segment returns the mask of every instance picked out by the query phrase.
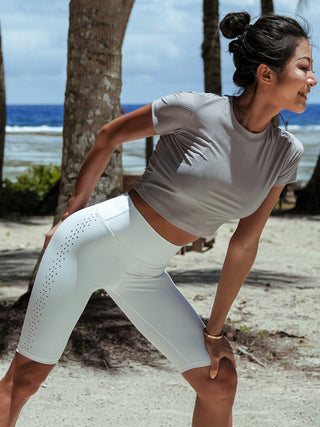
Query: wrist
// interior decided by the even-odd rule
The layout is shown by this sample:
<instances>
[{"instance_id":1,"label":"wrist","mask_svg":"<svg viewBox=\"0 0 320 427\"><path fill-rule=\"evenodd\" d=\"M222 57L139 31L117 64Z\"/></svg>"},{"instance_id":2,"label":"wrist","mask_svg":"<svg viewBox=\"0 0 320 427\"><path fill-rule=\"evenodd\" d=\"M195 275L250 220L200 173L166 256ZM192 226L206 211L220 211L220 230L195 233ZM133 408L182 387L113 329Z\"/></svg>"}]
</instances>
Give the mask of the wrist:
<instances>
[{"instance_id":1,"label":"wrist","mask_svg":"<svg viewBox=\"0 0 320 427\"><path fill-rule=\"evenodd\" d=\"M216 334L214 335L208 332L209 331L205 328L204 327L203 333L205 336L206 337L213 340L218 340L222 339L223 335L220 333L221 334Z\"/></svg>"},{"instance_id":2,"label":"wrist","mask_svg":"<svg viewBox=\"0 0 320 427\"><path fill-rule=\"evenodd\" d=\"M208 334L215 336L218 336L222 334L222 332L223 324L217 324L217 322L214 322L212 325L210 321L211 320L209 320L205 328Z\"/></svg>"}]
</instances>

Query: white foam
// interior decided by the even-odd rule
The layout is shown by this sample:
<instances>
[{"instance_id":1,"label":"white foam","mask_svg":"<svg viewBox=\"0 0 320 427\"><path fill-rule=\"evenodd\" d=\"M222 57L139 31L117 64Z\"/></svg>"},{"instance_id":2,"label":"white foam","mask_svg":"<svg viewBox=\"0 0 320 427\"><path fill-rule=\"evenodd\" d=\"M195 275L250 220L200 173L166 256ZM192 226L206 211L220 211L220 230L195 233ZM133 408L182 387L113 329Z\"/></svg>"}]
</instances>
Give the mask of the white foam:
<instances>
[{"instance_id":1,"label":"white foam","mask_svg":"<svg viewBox=\"0 0 320 427\"><path fill-rule=\"evenodd\" d=\"M51 133L58 134L56 133L62 134L63 127L62 126L58 126L56 127L44 125L38 126L11 126L7 125L6 128L6 132L9 133L17 133L15 134L22 133L29 133L33 134L42 133L53 134Z\"/></svg>"},{"instance_id":2,"label":"white foam","mask_svg":"<svg viewBox=\"0 0 320 427\"><path fill-rule=\"evenodd\" d=\"M290 133L291 132L314 132L312 131L319 132L320 130L320 125L304 125L306 126L298 125L291 125L289 124L286 128ZM284 129L285 127L282 125L281 124L280 128Z\"/></svg>"}]
</instances>

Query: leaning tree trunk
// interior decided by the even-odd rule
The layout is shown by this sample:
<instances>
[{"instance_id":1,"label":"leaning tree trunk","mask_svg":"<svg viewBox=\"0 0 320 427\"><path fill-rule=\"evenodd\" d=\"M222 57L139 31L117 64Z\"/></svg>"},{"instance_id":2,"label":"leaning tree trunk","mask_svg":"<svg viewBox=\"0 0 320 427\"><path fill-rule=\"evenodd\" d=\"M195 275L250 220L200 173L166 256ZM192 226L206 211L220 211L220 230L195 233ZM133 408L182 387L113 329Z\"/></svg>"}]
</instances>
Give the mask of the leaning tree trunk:
<instances>
[{"instance_id":1,"label":"leaning tree trunk","mask_svg":"<svg viewBox=\"0 0 320 427\"><path fill-rule=\"evenodd\" d=\"M64 113L62 171L59 197L55 220L55 224L60 219L73 189L80 168L86 154L89 150L102 126L121 114L120 103L121 81L121 49L126 27L134 0L70 0L68 47L67 83L65 96ZM102 176L88 204L93 204L120 193L122 186L122 162L121 149L117 149L113 155L109 164Z\"/></svg>"},{"instance_id":2,"label":"leaning tree trunk","mask_svg":"<svg viewBox=\"0 0 320 427\"><path fill-rule=\"evenodd\" d=\"M204 65L204 71L205 91L218 94L221 94L221 71L220 48L219 25L219 0L203 0L203 27L204 39L202 45L202 57Z\"/></svg>"},{"instance_id":3,"label":"leaning tree trunk","mask_svg":"<svg viewBox=\"0 0 320 427\"><path fill-rule=\"evenodd\" d=\"M99 131L103 125L121 114L120 102L122 61L121 48L127 24L134 0L71 0L69 7L69 21L67 82L65 95L63 137L63 151L60 190L54 223L58 222L63 213L74 186L80 168ZM119 194L122 189L122 162L121 149L119 148L113 154L110 161L88 203L93 204ZM29 286L29 293L32 288L41 258L41 254L32 275Z\"/></svg>"},{"instance_id":4,"label":"leaning tree trunk","mask_svg":"<svg viewBox=\"0 0 320 427\"><path fill-rule=\"evenodd\" d=\"M261 15L267 14L274 13L274 7L273 0L261 0Z\"/></svg>"},{"instance_id":5,"label":"leaning tree trunk","mask_svg":"<svg viewBox=\"0 0 320 427\"><path fill-rule=\"evenodd\" d=\"M301 190L297 192L297 199L296 204L295 211L300 212L312 214L320 214L320 155L319 155L317 163L312 176L306 187Z\"/></svg>"},{"instance_id":6,"label":"leaning tree trunk","mask_svg":"<svg viewBox=\"0 0 320 427\"><path fill-rule=\"evenodd\" d=\"M6 107L5 84L5 78L2 52L1 31L0 27L0 187L2 182L3 176L3 171L4 151L5 137L6 115Z\"/></svg>"},{"instance_id":7,"label":"leaning tree trunk","mask_svg":"<svg viewBox=\"0 0 320 427\"><path fill-rule=\"evenodd\" d=\"M300 212L312 214L320 214L320 154L311 178L306 187L301 190L297 192L297 199L296 204L295 211ZM301 12L302 8L309 5L307 0L299 0L297 7L297 12Z\"/></svg>"}]
</instances>

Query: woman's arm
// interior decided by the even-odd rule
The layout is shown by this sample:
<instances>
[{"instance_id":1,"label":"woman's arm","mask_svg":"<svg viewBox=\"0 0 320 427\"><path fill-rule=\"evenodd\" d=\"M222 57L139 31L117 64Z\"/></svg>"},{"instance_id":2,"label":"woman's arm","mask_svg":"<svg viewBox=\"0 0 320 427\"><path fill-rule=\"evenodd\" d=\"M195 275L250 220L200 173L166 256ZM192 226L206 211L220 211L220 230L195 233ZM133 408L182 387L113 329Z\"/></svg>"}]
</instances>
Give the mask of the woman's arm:
<instances>
[{"instance_id":1,"label":"woman's arm","mask_svg":"<svg viewBox=\"0 0 320 427\"><path fill-rule=\"evenodd\" d=\"M125 142L143 138L156 134L152 122L151 104L150 104L139 109L124 115L103 126L99 133L93 146L88 153L81 168L73 191L62 218L63 219L78 210L86 206L90 196L107 165L115 148L119 145Z\"/></svg>"},{"instance_id":2,"label":"woman's arm","mask_svg":"<svg viewBox=\"0 0 320 427\"><path fill-rule=\"evenodd\" d=\"M258 209L258 210L249 216L240 220L237 229L230 240L226 257L224 263L219 282L211 315L206 328L209 334L214 335L219 335L231 306L251 268L255 259L257 252L260 235L269 216L284 187L273 187L267 197Z\"/></svg>"},{"instance_id":3,"label":"woman's arm","mask_svg":"<svg viewBox=\"0 0 320 427\"><path fill-rule=\"evenodd\" d=\"M265 224L284 187L273 187L267 197L255 213L249 216L240 220L237 229L230 240L226 257L224 263L218 286L210 318L207 324L204 337L206 347L211 358L211 363L209 375L212 380L216 377L219 367L219 361L224 357L229 359L235 366L235 362L232 349L225 337L216 339L220 335L224 323L231 306L252 266L255 259L258 247L259 239Z\"/></svg>"},{"instance_id":4,"label":"woman's arm","mask_svg":"<svg viewBox=\"0 0 320 427\"><path fill-rule=\"evenodd\" d=\"M108 163L115 148L122 143L151 136L156 134L153 124L152 118L151 103L139 109L124 115L103 126L98 135L94 144L88 153L80 170L73 191L60 222L53 227L46 235L44 246L45 249L55 231L64 219L73 213L86 206L91 194Z\"/></svg>"}]
</instances>

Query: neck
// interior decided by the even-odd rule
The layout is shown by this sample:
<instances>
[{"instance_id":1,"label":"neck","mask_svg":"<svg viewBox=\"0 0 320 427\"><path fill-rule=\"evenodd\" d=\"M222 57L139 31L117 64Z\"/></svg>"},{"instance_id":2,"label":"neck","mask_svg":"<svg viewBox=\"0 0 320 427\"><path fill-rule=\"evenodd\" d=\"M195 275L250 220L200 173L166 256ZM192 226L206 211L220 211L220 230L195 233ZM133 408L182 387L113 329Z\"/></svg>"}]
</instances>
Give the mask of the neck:
<instances>
[{"instance_id":1,"label":"neck","mask_svg":"<svg viewBox=\"0 0 320 427\"><path fill-rule=\"evenodd\" d=\"M273 117L277 115L280 111L273 106L272 103L267 101L266 97L254 90L247 89L245 92L238 97L234 98L234 103L233 110L236 117L243 127L254 133L262 132L268 125Z\"/></svg>"}]
</instances>

